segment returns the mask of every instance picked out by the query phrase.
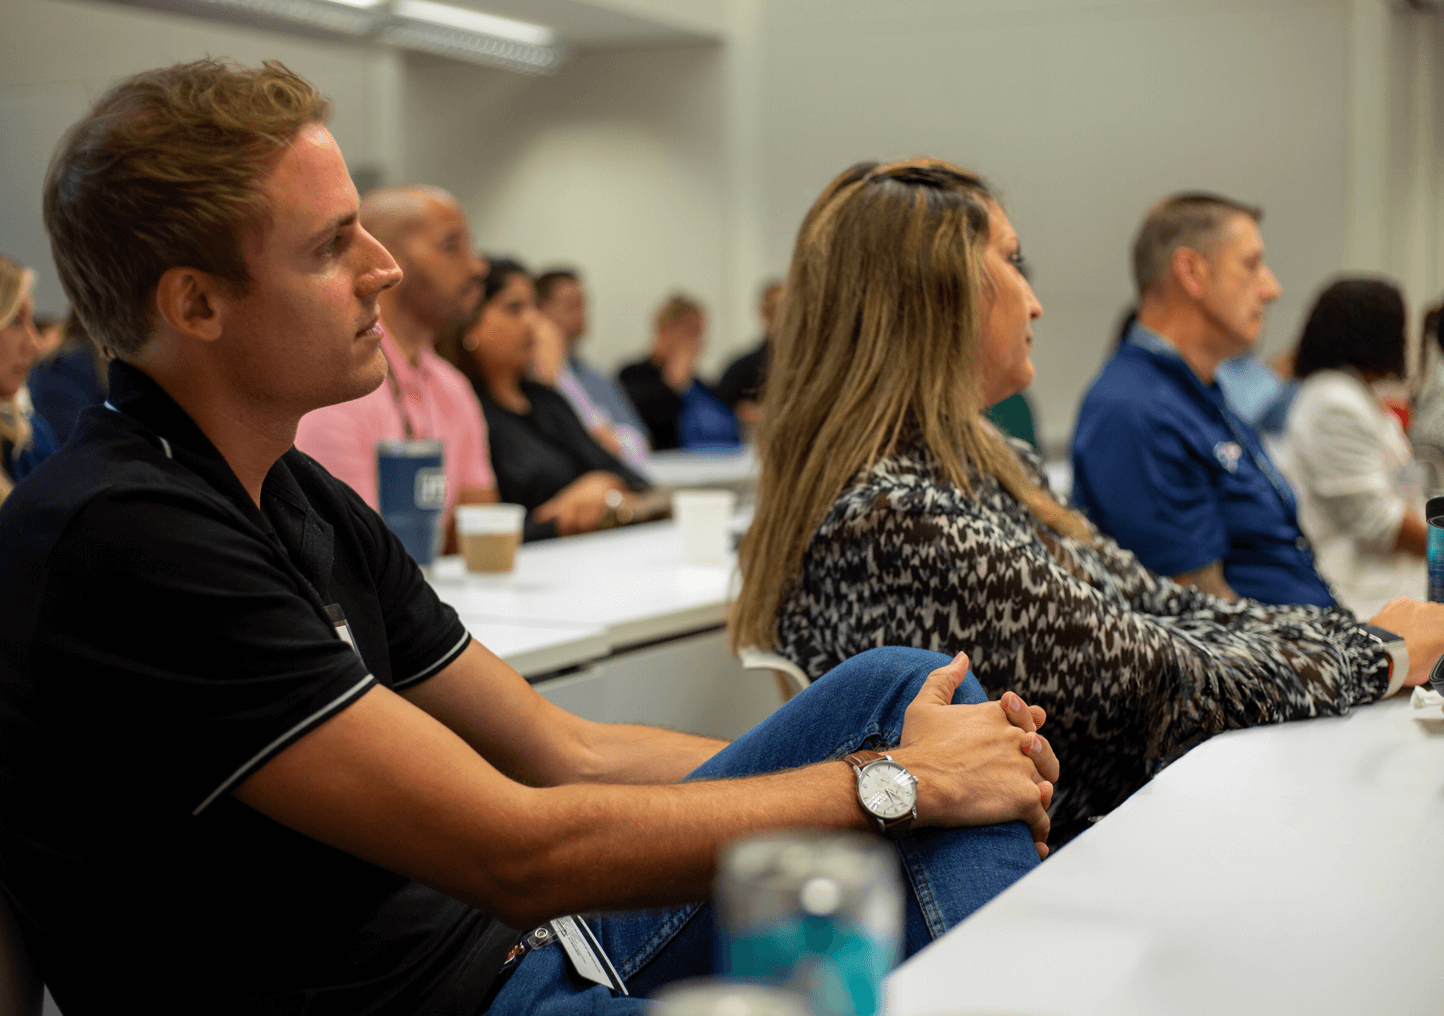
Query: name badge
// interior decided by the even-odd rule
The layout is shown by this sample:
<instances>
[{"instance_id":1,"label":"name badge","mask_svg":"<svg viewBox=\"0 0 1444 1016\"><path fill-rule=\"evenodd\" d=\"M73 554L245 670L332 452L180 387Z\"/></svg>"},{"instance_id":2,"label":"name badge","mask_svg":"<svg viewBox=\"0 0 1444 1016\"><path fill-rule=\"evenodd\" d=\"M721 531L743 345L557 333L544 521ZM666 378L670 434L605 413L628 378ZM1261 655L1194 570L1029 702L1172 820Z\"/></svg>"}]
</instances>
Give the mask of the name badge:
<instances>
[{"instance_id":1,"label":"name badge","mask_svg":"<svg viewBox=\"0 0 1444 1016\"><path fill-rule=\"evenodd\" d=\"M579 916L566 916L549 922L529 934L524 941L528 951L556 942L561 944L574 971L583 978L627 996L629 993L606 952L584 919Z\"/></svg>"}]
</instances>

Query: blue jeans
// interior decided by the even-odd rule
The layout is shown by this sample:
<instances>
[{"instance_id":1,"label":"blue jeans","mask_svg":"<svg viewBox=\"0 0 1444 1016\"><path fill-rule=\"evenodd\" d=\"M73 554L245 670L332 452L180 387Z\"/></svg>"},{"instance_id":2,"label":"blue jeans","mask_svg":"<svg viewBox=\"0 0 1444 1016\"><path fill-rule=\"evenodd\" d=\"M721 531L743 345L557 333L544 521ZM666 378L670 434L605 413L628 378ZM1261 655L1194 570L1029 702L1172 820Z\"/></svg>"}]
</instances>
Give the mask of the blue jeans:
<instances>
[{"instance_id":1,"label":"blue jeans","mask_svg":"<svg viewBox=\"0 0 1444 1016\"><path fill-rule=\"evenodd\" d=\"M864 748L882 749L899 743L905 711L929 673L948 662L942 654L907 648L884 648L868 651L841 664L691 774L688 779L740 777L818 763ZM608 989L574 977L559 946L545 947L525 956L488 1010L494 1016L625 1016L646 1006L645 998L671 981L716 973L714 912L710 902L675 907L605 915L590 922L627 986L630 997L615 997ZM1017 822L980 828L920 830L896 844L907 882L904 954L912 955L966 917L1039 863L1031 835L1025 824ZM987 697L971 672L952 699L956 703L979 703Z\"/></svg>"}]
</instances>

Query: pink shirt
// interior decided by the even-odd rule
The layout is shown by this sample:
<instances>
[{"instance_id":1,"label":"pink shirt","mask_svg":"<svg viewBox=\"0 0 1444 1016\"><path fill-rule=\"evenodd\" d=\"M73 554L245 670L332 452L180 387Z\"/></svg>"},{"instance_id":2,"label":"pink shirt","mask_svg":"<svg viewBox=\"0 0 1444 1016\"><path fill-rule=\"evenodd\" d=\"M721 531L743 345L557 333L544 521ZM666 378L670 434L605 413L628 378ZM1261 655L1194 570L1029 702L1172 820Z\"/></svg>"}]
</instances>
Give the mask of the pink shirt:
<instances>
[{"instance_id":1,"label":"pink shirt","mask_svg":"<svg viewBox=\"0 0 1444 1016\"><path fill-rule=\"evenodd\" d=\"M295 446L321 463L331 474L351 486L372 508L377 508L376 443L385 440L400 440L406 437L402 421L403 404L415 438L435 438L445 442L444 465L447 478L446 515L450 519L461 489L496 486L489 459L486 427L477 398L465 376L430 349L423 349L414 368L387 334L380 343L400 390L399 399L389 379L366 397L312 411L299 422Z\"/></svg>"}]
</instances>

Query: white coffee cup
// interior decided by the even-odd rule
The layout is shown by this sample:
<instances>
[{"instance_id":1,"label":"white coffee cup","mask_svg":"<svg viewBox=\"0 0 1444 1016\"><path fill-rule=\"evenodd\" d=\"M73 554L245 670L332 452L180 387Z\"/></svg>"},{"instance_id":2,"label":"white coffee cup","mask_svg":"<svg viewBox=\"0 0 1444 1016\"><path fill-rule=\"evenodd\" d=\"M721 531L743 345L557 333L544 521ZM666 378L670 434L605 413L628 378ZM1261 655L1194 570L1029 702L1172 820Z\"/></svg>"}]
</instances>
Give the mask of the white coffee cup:
<instances>
[{"instance_id":1,"label":"white coffee cup","mask_svg":"<svg viewBox=\"0 0 1444 1016\"><path fill-rule=\"evenodd\" d=\"M512 504L458 505L456 516L458 538L468 571L486 573L510 572L514 567L516 550L521 541L526 511L524 506Z\"/></svg>"},{"instance_id":2,"label":"white coffee cup","mask_svg":"<svg viewBox=\"0 0 1444 1016\"><path fill-rule=\"evenodd\" d=\"M736 505L736 493L724 490L678 490L672 495L673 515L682 532L687 564L719 567L725 564L727 553L728 525Z\"/></svg>"}]
</instances>

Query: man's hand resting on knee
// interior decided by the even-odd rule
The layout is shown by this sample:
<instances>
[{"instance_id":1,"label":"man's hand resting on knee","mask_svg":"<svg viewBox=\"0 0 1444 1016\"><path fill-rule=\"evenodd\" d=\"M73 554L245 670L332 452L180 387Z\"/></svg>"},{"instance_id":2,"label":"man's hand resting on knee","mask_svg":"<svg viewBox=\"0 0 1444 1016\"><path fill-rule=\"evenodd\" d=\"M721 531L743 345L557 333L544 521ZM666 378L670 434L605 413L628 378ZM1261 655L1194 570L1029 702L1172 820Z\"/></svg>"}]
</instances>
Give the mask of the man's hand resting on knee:
<instances>
[{"instance_id":1,"label":"man's hand resting on knee","mask_svg":"<svg viewBox=\"0 0 1444 1016\"><path fill-rule=\"evenodd\" d=\"M1040 857L1046 857L1049 820L1046 812L1060 768L1049 742L1036 732L1047 718L1041 707L1026 705L1014 692L1005 693L1000 701L969 705L951 704L954 693L967 674L969 660L961 652L949 664L931 673L907 711L900 744L891 754L918 778L918 819L921 824L940 826L973 826L1020 820L1030 826Z\"/></svg>"}]
</instances>

